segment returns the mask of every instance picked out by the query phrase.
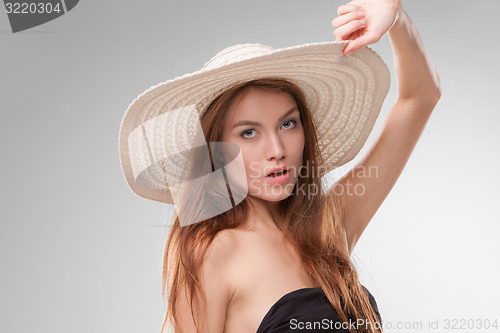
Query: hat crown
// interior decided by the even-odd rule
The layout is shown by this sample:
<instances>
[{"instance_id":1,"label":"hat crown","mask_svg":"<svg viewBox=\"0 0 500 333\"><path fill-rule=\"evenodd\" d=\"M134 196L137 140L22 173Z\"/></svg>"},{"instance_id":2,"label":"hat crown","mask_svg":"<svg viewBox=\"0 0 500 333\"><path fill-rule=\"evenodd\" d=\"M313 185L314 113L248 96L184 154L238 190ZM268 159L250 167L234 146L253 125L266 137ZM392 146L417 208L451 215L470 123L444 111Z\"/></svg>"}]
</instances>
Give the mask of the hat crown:
<instances>
[{"instance_id":1,"label":"hat crown","mask_svg":"<svg viewBox=\"0 0 500 333\"><path fill-rule=\"evenodd\" d=\"M249 43L245 44L239 44L232 46L226 48L219 52L204 65L203 70L209 70L217 68L245 60L265 55L272 53L273 49L270 47L259 44L252 44Z\"/></svg>"}]
</instances>

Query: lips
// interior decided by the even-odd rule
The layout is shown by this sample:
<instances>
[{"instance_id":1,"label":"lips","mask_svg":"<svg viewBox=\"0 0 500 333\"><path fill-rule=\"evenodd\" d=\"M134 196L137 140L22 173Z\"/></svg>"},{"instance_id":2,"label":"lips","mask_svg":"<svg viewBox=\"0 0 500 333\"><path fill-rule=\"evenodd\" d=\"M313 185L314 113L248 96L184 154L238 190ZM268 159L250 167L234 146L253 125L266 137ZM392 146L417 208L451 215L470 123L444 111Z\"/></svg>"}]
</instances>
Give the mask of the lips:
<instances>
[{"instance_id":1,"label":"lips","mask_svg":"<svg viewBox=\"0 0 500 333\"><path fill-rule=\"evenodd\" d=\"M266 177L270 177L279 176L287 173L288 171L288 167L284 166L280 166L282 167L276 167L272 169L267 173Z\"/></svg>"}]
</instances>

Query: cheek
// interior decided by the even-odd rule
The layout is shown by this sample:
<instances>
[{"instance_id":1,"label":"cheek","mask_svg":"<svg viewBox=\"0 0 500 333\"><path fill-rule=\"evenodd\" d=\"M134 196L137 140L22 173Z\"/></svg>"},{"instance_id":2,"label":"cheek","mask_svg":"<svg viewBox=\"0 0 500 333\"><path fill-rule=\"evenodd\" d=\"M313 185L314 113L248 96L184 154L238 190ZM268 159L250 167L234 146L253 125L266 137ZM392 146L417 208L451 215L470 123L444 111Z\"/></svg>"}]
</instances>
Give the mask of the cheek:
<instances>
[{"instance_id":1,"label":"cheek","mask_svg":"<svg viewBox=\"0 0 500 333\"><path fill-rule=\"evenodd\" d=\"M254 177L258 174L258 164L257 153L255 149L245 149L245 147L241 147L241 150L244 161L247 178Z\"/></svg>"},{"instance_id":2,"label":"cheek","mask_svg":"<svg viewBox=\"0 0 500 333\"><path fill-rule=\"evenodd\" d=\"M235 195L235 190L240 189L242 190L241 195L246 195L250 190L251 184L251 180L255 178L256 172L252 170L252 165L255 170L255 154L253 150L245 149L245 147L237 145L240 147L239 152L241 154L237 162L229 163L226 168L227 176L228 174L231 189ZM253 172L255 174L250 174Z\"/></svg>"},{"instance_id":3,"label":"cheek","mask_svg":"<svg viewBox=\"0 0 500 333\"><path fill-rule=\"evenodd\" d=\"M289 146L287 150L291 152L294 156L298 156L298 155L302 156L304 150L305 144L305 137L303 132L301 132L301 133L293 137L289 142Z\"/></svg>"},{"instance_id":4,"label":"cheek","mask_svg":"<svg viewBox=\"0 0 500 333\"><path fill-rule=\"evenodd\" d=\"M305 143L305 138L304 134L302 134L299 140L299 144L298 145L301 149L299 150L303 151Z\"/></svg>"}]
</instances>

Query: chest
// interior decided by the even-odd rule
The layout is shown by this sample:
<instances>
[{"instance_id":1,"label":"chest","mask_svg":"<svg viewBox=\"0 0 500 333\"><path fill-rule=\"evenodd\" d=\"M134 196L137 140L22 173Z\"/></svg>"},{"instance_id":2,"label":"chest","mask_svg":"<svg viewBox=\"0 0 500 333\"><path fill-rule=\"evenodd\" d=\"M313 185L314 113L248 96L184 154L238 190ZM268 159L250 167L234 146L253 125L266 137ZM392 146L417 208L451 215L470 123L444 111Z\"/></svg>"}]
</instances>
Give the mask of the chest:
<instances>
[{"instance_id":1,"label":"chest","mask_svg":"<svg viewBox=\"0 0 500 333\"><path fill-rule=\"evenodd\" d=\"M253 240L253 244L242 245L237 253L239 257L237 266L234 270L233 280L236 286L234 294L227 308L225 329L225 333L240 332L238 333L250 332L255 333L266 314L277 301L290 292L302 288L316 286L314 282L304 268L296 250L288 243L278 238L247 239L248 243Z\"/></svg>"}]
</instances>

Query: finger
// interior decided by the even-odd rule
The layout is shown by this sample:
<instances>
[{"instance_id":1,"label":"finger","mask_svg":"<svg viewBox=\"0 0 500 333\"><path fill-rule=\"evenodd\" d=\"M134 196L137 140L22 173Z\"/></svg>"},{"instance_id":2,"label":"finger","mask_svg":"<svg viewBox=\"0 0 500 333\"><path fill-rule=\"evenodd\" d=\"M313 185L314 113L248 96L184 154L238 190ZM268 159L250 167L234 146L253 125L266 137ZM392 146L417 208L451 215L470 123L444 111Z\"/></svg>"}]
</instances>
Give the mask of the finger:
<instances>
[{"instance_id":1,"label":"finger","mask_svg":"<svg viewBox=\"0 0 500 333\"><path fill-rule=\"evenodd\" d=\"M339 16L332 20L332 25L335 29L353 20L359 19L363 18L365 14L363 10L359 10L361 11L355 11Z\"/></svg>"},{"instance_id":2,"label":"finger","mask_svg":"<svg viewBox=\"0 0 500 333\"><path fill-rule=\"evenodd\" d=\"M366 26L366 23L364 19L360 19L362 20L353 20L342 26L341 26L334 31L334 36L335 36L337 40L344 40L346 36L350 35L354 32Z\"/></svg>"},{"instance_id":3,"label":"finger","mask_svg":"<svg viewBox=\"0 0 500 333\"><path fill-rule=\"evenodd\" d=\"M345 40L354 40L360 37L363 33L362 34L362 29L360 29L349 35L344 37Z\"/></svg>"},{"instance_id":4,"label":"finger","mask_svg":"<svg viewBox=\"0 0 500 333\"><path fill-rule=\"evenodd\" d=\"M347 5L343 5L339 6L337 11L338 15L342 15L348 13L348 12L357 11L360 7L355 5L349 4L345 4Z\"/></svg>"},{"instance_id":5,"label":"finger","mask_svg":"<svg viewBox=\"0 0 500 333\"><path fill-rule=\"evenodd\" d=\"M358 50L363 47L376 42L377 40L377 36L373 34L367 33L348 43L345 47L343 51L344 56L346 56Z\"/></svg>"}]
</instances>

